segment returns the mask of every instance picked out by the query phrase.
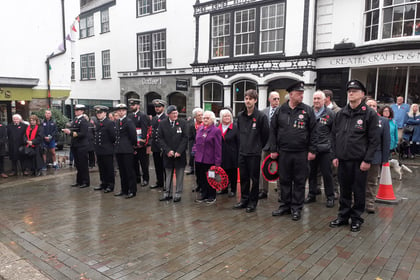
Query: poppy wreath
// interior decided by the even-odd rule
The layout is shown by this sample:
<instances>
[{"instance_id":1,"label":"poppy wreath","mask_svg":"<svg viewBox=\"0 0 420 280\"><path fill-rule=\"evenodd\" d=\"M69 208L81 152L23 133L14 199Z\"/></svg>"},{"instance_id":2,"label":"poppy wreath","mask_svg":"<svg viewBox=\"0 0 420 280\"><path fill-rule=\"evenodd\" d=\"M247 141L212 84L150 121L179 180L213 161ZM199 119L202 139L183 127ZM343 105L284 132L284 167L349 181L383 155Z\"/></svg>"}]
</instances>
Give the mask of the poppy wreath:
<instances>
[{"instance_id":1,"label":"poppy wreath","mask_svg":"<svg viewBox=\"0 0 420 280\"><path fill-rule=\"evenodd\" d=\"M261 165L262 174L265 180L268 181L275 181L279 179L279 177L278 164L277 159L272 159L269 154L264 160L262 166ZM275 167L275 169L272 168Z\"/></svg>"},{"instance_id":2,"label":"poppy wreath","mask_svg":"<svg viewBox=\"0 0 420 280\"><path fill-rule=\"evenodd\" d=\"M209 179L208 172L206 173L207 179L208 182L211 187L217 191L220 191L224 189L228 186L228 177L226 173L223 168L216 166L211 166L209 170L210 171L214 171L216 175L215 178L210 178Z\"/></svg>"}]
</instances>

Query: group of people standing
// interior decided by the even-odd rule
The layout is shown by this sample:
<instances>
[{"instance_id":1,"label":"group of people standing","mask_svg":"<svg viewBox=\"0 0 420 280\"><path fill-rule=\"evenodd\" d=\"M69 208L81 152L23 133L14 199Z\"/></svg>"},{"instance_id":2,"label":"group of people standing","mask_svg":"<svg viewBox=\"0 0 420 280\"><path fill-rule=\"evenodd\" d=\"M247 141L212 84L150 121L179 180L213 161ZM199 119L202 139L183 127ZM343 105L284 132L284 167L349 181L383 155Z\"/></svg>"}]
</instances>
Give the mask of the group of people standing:
<instances>
[{"instance_id":1,"label":"group of people standing","mask_svg":"<svg viewBox=\"0 0 420 280\"><path fill-rule=\"evenodd\" d=\"M47 153L50 153L54 168L58 168L55 153L55 139L57 135L57 126L55 122L52 118L52 114L50 110L46 110L44 119L40 120L37 115L31 115L28 122L24 122L20 114L14 114L12 117L12 123L7 126L0 124L0 177L5 178L18 175L20 170L24 176L32 175L37 176L42 176L42 169L46 169ZM6 174L3 160L7 153L11 163L11 170ZM7 152L6 150L7 143Z\"/></svg>"}]
</instances>

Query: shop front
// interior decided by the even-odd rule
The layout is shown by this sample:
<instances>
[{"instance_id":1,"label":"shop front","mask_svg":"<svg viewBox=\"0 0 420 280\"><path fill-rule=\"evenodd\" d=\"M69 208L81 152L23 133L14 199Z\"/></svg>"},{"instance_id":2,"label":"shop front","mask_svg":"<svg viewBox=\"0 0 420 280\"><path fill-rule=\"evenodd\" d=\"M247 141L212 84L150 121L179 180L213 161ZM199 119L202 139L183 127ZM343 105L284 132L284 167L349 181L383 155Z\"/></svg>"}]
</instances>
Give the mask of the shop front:
<instances>
[{"instance_id":1,"label":"shop front","mask_svg":"<svg viewBox=\"0 0 420 280\"><path fill-rule=\"evenodd\" d=\"M317 58L317 88L324 89L330 89L334 91L336 100L339 106L343 106L347 101L345 83L350 79L357 79L361 81L366 85L367 93L381 103L391 104L395 102L396 96L402 95L405 101L410 104L420 102L420 49L416 50L403 50L378 52L358 55L338 56Z\"/></svg>"}]
</instances>

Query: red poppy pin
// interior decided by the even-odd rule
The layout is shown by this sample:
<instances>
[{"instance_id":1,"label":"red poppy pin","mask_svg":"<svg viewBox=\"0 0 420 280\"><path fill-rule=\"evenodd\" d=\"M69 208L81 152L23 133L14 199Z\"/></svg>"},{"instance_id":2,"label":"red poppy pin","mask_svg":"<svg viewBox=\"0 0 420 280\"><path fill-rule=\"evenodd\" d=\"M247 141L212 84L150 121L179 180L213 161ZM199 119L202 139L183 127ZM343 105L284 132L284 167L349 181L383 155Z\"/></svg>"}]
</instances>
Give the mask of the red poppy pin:
<instances>
[{"instance_id":1,"label":"red poppy pin","mask_svg":"<svg viewBox=\"0 0 420 280\"><path fill-rule=\"evenodd\" d=\"M103 123L100 123L100 126L103 126Z\"/></svg>"},{"instance_id":2,"label":"red poppy pin","mask_svg":"<svg viewBox=\"0 0 420 280\"><path fill-rule=\"evenodd\" d=\"M120 122L120 126L122 126L122 122Z\"/></svg>"},{"instance_id":3,"label":"red poppy pin","mask_svg":"<svg viewBox=\"0 0 420 280\"><path fill-rule=\"evenodd\" d=\"M175 123L178 127L179 123L178 122Z\"/></svg>"},{"instance_id":4,"label":"red poppy pin","mask_svg":"<svg viewBox=\"0 0 420 280\"><path fill-rule=\"evenodd\" d=\"M302 114L305 114L306 113L305 110L302 110Z\"/></svg>"},{"instance_id":5,"label":"red poppy pin","mask_svg":"<svg viewBox=\"0 0 420 280\"><path fill-rule=\"evenodd\" d=\"M256 122L256 120L257 119L253 118L253 122Z\"/></svg>"},{"instance_id":6,"label":"red poppy pin","mask_svg":"<svg viewBox=\"0 0 420 280\"><path fill-rule=\"evenodd\" d=\"M362 106L362 110L365 111L366 109L366 107L364 106Z\"/></svg>"}]
</instances>

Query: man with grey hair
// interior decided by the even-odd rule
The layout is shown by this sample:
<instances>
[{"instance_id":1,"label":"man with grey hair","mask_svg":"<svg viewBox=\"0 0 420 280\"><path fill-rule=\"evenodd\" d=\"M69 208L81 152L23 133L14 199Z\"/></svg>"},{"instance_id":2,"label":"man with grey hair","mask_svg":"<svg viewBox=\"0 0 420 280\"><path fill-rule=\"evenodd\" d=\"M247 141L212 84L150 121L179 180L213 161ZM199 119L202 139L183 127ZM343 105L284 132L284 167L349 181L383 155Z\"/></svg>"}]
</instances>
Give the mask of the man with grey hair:
<instances>
[{"instance_id":1,"label":"man with grey hair","mask_svg":"<svg viewBox=\"0 0 420 280\"><path fill-rule=\"evenodd\" d=\"M334 206L334 194L331 163L332 159L331 156L332 142L332 127L335 114L333 111L326 107L324 103L325 99L325 95L324 92L317 90L313 96L313 107L316 120L316 124L314 132L317 138L315 146L316 155L315 159L309 161L310 166L309 183L309 193L304 202L307 203L311 203L316 201L317 189L317 178L318 170L319 168L323 177L325 195L327 199L326 203L326 207L331 208Z\"/></svg>"},{"instance_id":2,"label":"man with grey hair","mask_svg":"<svg viewBox=\"0 0 420 280\"><path fill-rule=\"evenodd\" d=\"M270 125L272 117L273 116L275 111L279 105L280 101L279 93L276 91L270 91L268 100L270 104L271 105L262 110L262 111L267 117ZM269 182L264 179L260 174L261 179L261 183L259 193L259 199L266 199L268 196L269 186ZM263 149L262 154L262 160L264 160L269 154L270 156L270 144L267 142ZM279 181L276 182L279 184Z\"/></svg>"}]
</instances>

